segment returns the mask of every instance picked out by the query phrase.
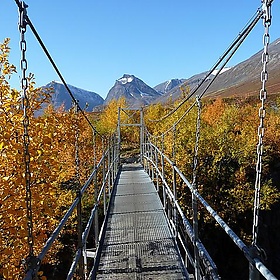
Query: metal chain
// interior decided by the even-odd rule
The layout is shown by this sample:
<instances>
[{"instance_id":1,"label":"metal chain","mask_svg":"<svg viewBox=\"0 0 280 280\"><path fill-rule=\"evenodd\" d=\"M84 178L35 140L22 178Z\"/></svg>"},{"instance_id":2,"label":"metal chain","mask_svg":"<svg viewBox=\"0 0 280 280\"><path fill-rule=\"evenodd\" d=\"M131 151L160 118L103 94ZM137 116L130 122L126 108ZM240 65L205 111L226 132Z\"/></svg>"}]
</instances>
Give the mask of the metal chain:
<instances>
[{"instance_id":1,"label":"metal chain","mask_svg":"<svg viewBox=\"0 0 280 280\"><path fill-rule=\"evenodd\" d=\"M28 113L29 105L29 101L27 93L28 85L28 80L26 74L27 69L26 50L26 44L25 35L27 23L26 20L26 9L28 6L23 2L21 2L22 6L19 10L19 24L20 38L21 60L21 65L22 77L21 81L22 95L23 119L23 138L24 152L25 174L26 197L27 217L28 242L29 250L29 258L34 256L34 250L33 248L34 244L33 231L32 208L31 178L30 163L30 159L29 146L30 142L29 129L29 118Z\"/></svg>"},{"instance_id":2,"label":"metal chain","mask_svg":"<svg viewBox=\"0 0 280 280\"><path fill-rule=\"evenodd\" d=\"M176 164L176 125L174 125L173 128L173 141L172 150L173 164Z\"/></svg>"},{"instance_id":3,"label":"metal chain","mask_svg":"<svg viewBox=\"0 0 280 280\"><path fill-rule=\"evenodd\" d=\"M255 194L254 203L253 226L252 246L256 246L257 242L258 234L259 219L260 199L261 178L262 170L263 143L264 131L265 106L265 101L267 97L266 82L267 84L268 78L267 66L269 59L268 48L270 40L269 29L271 22L271 1L267 0L263 0L263 22L264 26L263 45L263 51L262 58L263 68L261 72L261 77L262 87L260 91L260 97L261 105L259 109L259 117L260 123L258 129L257 159L256 168Z\"/></svg>"},{"instance_id":4,"label":"metal chain","mask_svg":"<svg viewBox=\"0 0 280 280\"><path fill-rule=\"evenodd\" d=\"M79 123L79 108L78 101L77 99L75 103L74 101L75 117L74 127L75 131L75 169L76 175L75 173L76 180L75 189L77 197L79 201L77 205L77 222L78 244L78 249L85 248L83 248L82 239L82 232L83 234L82 225L82 196L80 186L81 188L80 179L80 167L79 146L79 138L80 134ZM80 257L79 262L78 271L79 279L84 279L84 259Z\"/></svg>"},{"instance_id":5,"label":"metal chain","mask_svg":"<svg viewBox=\"0 0 280 280\"><path fill-rule=\"evenodd\" d=\"M80 167L79 150L79 123L78 125L79 120L78 111L79 111L77 103L74 104L75 110L75 167L76 175L75 173L76 181L77 186L76 184L77 191L79 190L80 186Z\"/></svg>"},{"instance_id":6,"label":"metal chain","mask_svg":"<svg viewBox=\"0 0 280 280\"><path fill-rule=\"evenodd\" d=\"M96 130L93 130L93 149L94 163L94 169L96 169L96 161L97 163L96 158Z\"/></svg>"},{"instance_id":7,"label":"metal chain","mask_svg":"<svg viewBox=\"0 0 280 280\"><path fill-rule=\"evenodd\" d=\"M198 229L198 208L197 199L193 191L192 195L192 199L193 219L194 239L193 240L194 245L195 267L195 279L197 280L201 279L200 275L199 254L198 249L196 245L199 238ZM196 136L193 161L193 177L192 188L194 192L197 188L197 175L198 157L199 141L200 137L200 133L201 111L201 98L197 95L196 100L198 109L197 114L196 135Z\"/></svg>"},{"instance_id":8,"label":"metal chain","mask_svg":"<svg viewBox=\"0 0 280 280\"><path fill-rule=\"evenodd\" d=\"M193 164L193 185L196 185L197 178L197 174L198 156L199 142L200 136L200 132L201 114L201 99L198 95L196 98L198 109L197 116L196 133L196 139L194 151Z\"/></svg>"}]
</instances>

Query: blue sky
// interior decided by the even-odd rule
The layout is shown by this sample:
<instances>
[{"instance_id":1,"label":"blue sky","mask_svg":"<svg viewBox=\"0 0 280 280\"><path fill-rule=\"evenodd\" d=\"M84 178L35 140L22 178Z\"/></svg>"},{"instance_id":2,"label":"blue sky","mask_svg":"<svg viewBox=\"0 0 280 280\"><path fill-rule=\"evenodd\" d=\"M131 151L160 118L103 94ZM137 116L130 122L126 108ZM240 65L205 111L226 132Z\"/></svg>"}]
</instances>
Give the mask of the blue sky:
<instances>
[{"instance_id":1,"label":"blue sky","mask_svg":"<svg viewBox=\"0 0 280 280\"><path fill-rule=\"evenodd\" d=\"M213 1L205 0L196 1L180 0L143 0L139 1L127 0L118 1L114 0L83 0L79 1L67 0L26 0L28 6L28 15L48 49L67 82L72 85L96 92L105 98L109 90L123 74L134 74L152 87L171 78L188 78L195 74L209 70L245 25L261 4L261 1L245 0L226 1L218 0ZM0 0L0 41L7 37L11 38L11 50L10 61L18 67L20 58L18 29L17 25L18 17L17 7L14 0ZM27 49L28 71L35 74L37 86L42 86L53 80L59 80L55 72L29 29L27 33ZM232 66L248 58L262 48L263 26L261 20L227 66ZM272 9L273 21L270 29L272 41L280 37L280 1L274 1ZM11 81L13 87L19 88L20 71Z\"/></svg>"}]
</instances>

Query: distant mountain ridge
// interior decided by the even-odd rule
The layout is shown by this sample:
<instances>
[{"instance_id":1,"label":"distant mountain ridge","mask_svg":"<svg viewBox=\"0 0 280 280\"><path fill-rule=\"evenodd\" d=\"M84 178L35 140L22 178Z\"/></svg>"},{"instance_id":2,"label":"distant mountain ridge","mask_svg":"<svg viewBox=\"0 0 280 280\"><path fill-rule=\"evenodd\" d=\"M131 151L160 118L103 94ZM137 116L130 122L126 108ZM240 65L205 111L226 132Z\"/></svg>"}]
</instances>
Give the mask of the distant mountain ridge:
<instances>
[{"instance_id":1,"label":"distant mountain ridge","mask_svg":"<svg viewBox=\"0 0 280 280\"><path fill-rule=\"evenodd\" d=\"M196 74L189 78L185 79L171 79L152 87L148 85L139 78L130 74L125 74L120 78L116 80L114 85L109 91L105 100L97 93L85 90L69 85L71 91L79 102L80 106L88 111L92 111L95 107L105 105L114 99L125 98L129 106L141 106L148 105L152 103L165 103L168 101L174 101L181 97L182 93L182 88L189 88L190 90L197 86L207 75L208 71ZM260 89L260 74L262 70L262 50L261 50L246 60L232 67L228 67L222 70L222 71L207 91L205 96L225 96L247 95L258 94ZM272 93L280 93L280 38L269 44L269 59L268 68L269 76L267 86ZM52 102L56 108L64 104L66 110L72 107L72 101L67 91L62 83L53 81L44 87L53 89L54 93L52 97ZM215 76L218 70L215 70L213 74L209 76L203 87L197 93L201 93L207 85Z\"/></svg>"},{"instance_id":2,"label":"distant mountain ridge","mask_svg":"<svg viewBox=\"0 0 280 280\"><path fill-rule=\"evenodd\" d=\"M226 69L222 71L207 91L205 96L221 96L225 97L229 96L246 95L258 94L260 87L260 74L262 70L262 54L263 50L259 51L246 60L232 67ZM268 85L273 91L273 93L280 93L280 37L269 45L269 61L267 67L267 71L269 72ZM208 72L208 71L189 77L182 85L175 87L166 93L155 102L163 103L170 99L175 100L181 96L181 91L180 86L184 85L192 89L197 86L202 79L204 79ZM215 75L211 75L202 88L196 92L200 94Z\"/></svg>"},{"instance_id":3,"label":"distant mountain ridge","mask_svg":"<svg viewBox=\"0 0 280 280\"><path fill-rule=\"evenodd\" d=\"M103 105L104 101L104 100L101 96L94 92L86 90L81 89L71 85L68 85L69 88L76 100L78 100L79 104L81 108L87 111L93 111L94 107L98 106ZM42 88L48 88L52 90L53 91L52 98L52 103L56 109L62 105L64 105L65 109L68 110L72 107L72 100L67 90L64 85L60 82L52 81Z\"/></svg>"}]
</instances>

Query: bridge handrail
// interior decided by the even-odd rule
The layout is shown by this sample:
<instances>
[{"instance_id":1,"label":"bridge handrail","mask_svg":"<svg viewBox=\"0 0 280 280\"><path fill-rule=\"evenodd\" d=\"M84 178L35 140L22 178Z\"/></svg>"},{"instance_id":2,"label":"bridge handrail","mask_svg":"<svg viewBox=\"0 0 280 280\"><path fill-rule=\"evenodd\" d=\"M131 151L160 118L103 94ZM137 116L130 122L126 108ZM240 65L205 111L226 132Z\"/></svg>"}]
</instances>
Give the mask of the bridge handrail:
<instances>
[{"instance_id":1,"label":"bridge handrail","mask_svg":"<svg viewBox=\"0 0 280 280\"><path fill-rule=\"evenodd\" d=\"M162 180L164 186L167 191L168 196L172 199L184 223L185 228L191 240L193 241L193 230L191 225L188 221L183 212L178 202L175 198L163 175L158 167L156 162L149 156L149 152L157 153L157 155L165 159L174 169L183 181L188 187L191 192L201 203L209 213L244 254L247 259L266 279L273 280L278 280L262 262L261 260L253 255L250 249L234 232L226 223L208 203L196 189L194 189L192 185L172 160L171 160L156 146L151 142L147 142L143 144L145 148L144 158L150 161L155 168ZM201 251L200 244L204 247L200 241L198 241L197 247L200 252L205 252L207 255L207 260L214 263L206 249ZM148 145L151 149L147 149ZM213 267L214 271L216 269Z\"/></svg>"},{"instance_id":2,"label":"bridge handrail","mask_svg":"<svg viewBox=\"0 0 280 280\"><path fill-rule=\"evenodd\" d=\"M60 232L65 224L68 220L70 216L71 216L79 201L79 197L77 197L72 204L69 209L61 220L59 224L55 230L54 230L52 235L51 236L47 241L41 252L38 256L38 259L42 260L44 258L50 247ZM103 161L105 157L104 154L94 170L91 174L89 178L81 190L81 195L83 195L85 191L92 181L96 172L97 172Z\"/></svg>"},{"instance_id":3,"label":"bridge handrail","mask_svg":"<svg viewBox=\"0 0 280 280\"><path fill-rule=\"evenodd\" d=\"M91 214L89 218L86 226L84 231L82 235L82 247L78 249L67 276L67 280L71 280L73 276L79 260L80 258L88 237L90 229L92 225L94 218L102 197L102 194L106 185L106 182L113 167L118 161L118 154L113 160L113 161L107 171L105 176L96 201L94 206L92 210L91 209Z\"/></svg>"},{"instance_id":4,"label":"bridge handrail","mask_svg":"<svg viewBox=\"0 0 280 280\"><path fill-rule=\"evenodd\" d=\"M103 152L102 156L98 163L92 172L83 186L78 193L77 197L74 199L73 203L69 206L68 210L60 221L59 223L46 242L44 246L39 254L36 259L36 263L33 267L28 269L25 276L24 280L33 280L33 275L38 272L42 261L52 245L56 239L77 206L83 195L92 182L95 176L99 170L101 166L105 163L106 159L112 149L114 151L117 145L114 142L111 146L109 142L109 146L105 152ZM111 153L114 157L109 166L105 176L104 175L102 184L96 200L94 204L87 224L82 234L82 247L77 249L73 262L69 270L68 276L71 274L72 277L67 277L68 280L72 278L76 268L78 262L81 256L82 250L86 242L91 227L93 222L93 219L100 203L104 189L110 173L112 173L115 178L117 171L116 165L118 165L119 157L117 152Z\"/></svg>"},{"instance_id":5,"label":"bridge handrail","mask_svg":"<svg viewBox=\"0 0 280 280\"><path fill-rule=\"evenodd\" d=\"M162 175L160 171L153 161L149 160L151 159L149 158L144 155L143 157L150 161L153 164L162 180L163 183L166 191L166 193L172 202L173 202L177 209L183 221L185 228L186 231L191 240L192 241L193 241L193 237L194 235L193 230L191 225L185 216L178 202L175 198L168 185L168 184ZM196 244L200 253L200 255L205 262L209 264L208 269L208 270L212 277L212 279L216 279L219 280L220 278L218 275L217 271L217 267L204 246L200 240L198 240ZM168 161L170 160L167 157Z\"/></svg>"}]
</instances>

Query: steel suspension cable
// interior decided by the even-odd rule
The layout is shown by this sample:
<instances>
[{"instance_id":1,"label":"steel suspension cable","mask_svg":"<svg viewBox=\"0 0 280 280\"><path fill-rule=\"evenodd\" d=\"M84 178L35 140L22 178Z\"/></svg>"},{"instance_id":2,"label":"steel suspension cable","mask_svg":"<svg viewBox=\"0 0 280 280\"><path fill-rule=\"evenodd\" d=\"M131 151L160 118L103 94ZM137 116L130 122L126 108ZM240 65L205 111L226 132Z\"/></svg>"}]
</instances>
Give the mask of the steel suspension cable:
<instances>
[{"instance_id":1,"label":"steel suspension cable","mask_svg":"<svg viewBox=\"0 0 280 280\"><path fill-rule=\"evenodd\" d=\"M206 92L216 79L224 67L232 57L249 34L263 15L263 11L258 10L257 14L256 15L251 22L247 26L234 42L231 47L226 51L222 57L224 59L220 59L210 71L208 75L207 75L193 92L185 99L174 109L162 118L158 120L149 120L155 122L164 120L165 119L170 116L174 113L186 102L190 99L199 88L202 84L217 67L225 58L227 56L226 60L223 62L222 66L218 71L217 73L207 86L199 96L198 98L202 98ZM165 134L172 130L173 125L175 125L176 125L183 120L182 119L191 111L191 109L195 106L196 102L196 100L184 113L171 127L162 133Z\"/></svg>"},{"instance_id":2,"label":"steel suspension cable","mask_svg":"<svg viewBox=\"0 0 280 280\"><path fill-rule=\"evenodd\" d=\"M76 105L78 109L78 110L82 112L83 116L86 120L90 126L93 130L96 130L96 129L92 124L88 118L85 113L80 106L78 102L74 96L64 78L56 64L46 47L31 21L28 16L29 15L25 14L25 20L26 22L30 27L35 37L39 43L45 54L49 60L54 69L59 77L61 81L65 87L72 100ZM15 0L16 3L20 10L21 4L25 2L23 1ZM102 137L104 137L97 131L95 132Z\"/></svg>"},{"instance_id":3,"label":"steel suspension cable","mask_svg":"<svg viewBox=\"0 0 280 280\"><path fill-rule=\"evenodd\" d=\"M159 119L154 120L150 119L148 120L152 122L157 122L165 120L167 118L173 114L192 97L201 87L204 83L209 77L218 67L226 57L230 54L230 58L226 60L228 61L236 51L241 44L255 26L263 14L262 10L258 9L253 18L249 24L247 23L245 28L242 29L242 30L233 42L219 59L209 71L208 73L201 81L197 86L197 87L192 90L190 94L186 97L173 109L168 113ZM220 68L218 72L212 80L215 80L218 75L222 70L226 63L225 62L221 68ZM232 54L231 53L232 50L234 50ZM205 93L204 91L202 95ZM207 90L209 87L208 85ZM211 84L213 83L212 81Z\"/></svg>"},{"instance_id":4,"label":"steel suspension cable","mask_svg":"<svg viewBox=\"0 0 280 280\"><path fill-rule=\"evenodd\" d=\"M244 34L243 37L241 37L237 45L235 46L230 54L222 65L222 67L220 68L215 76L210 82L207 86L199 96L201 98L206 92L216 79L222 70L238 49L255 26L259 20L262 16L262 13L259 13L257 17L254 20L248 27L248 28Z\"/></svg>"}]
</instances>

